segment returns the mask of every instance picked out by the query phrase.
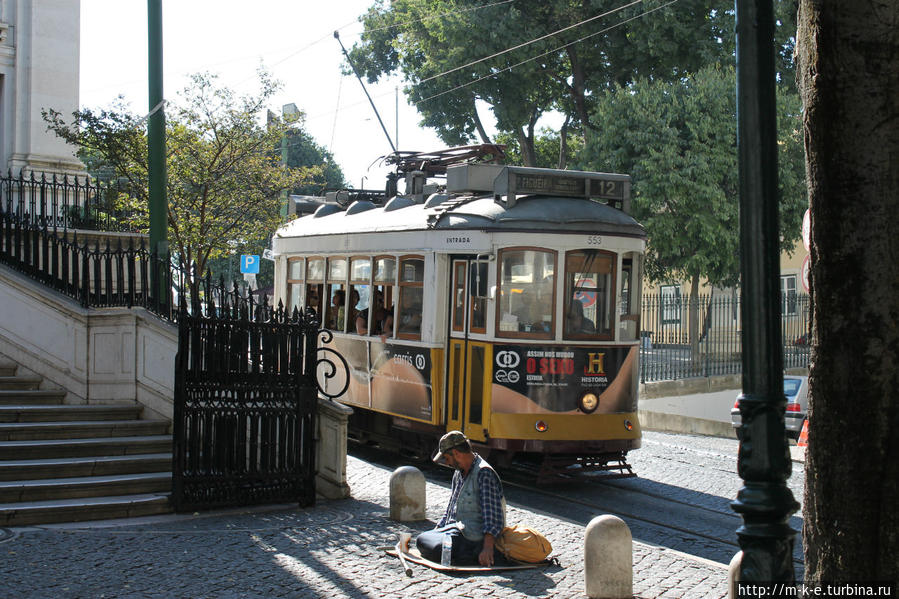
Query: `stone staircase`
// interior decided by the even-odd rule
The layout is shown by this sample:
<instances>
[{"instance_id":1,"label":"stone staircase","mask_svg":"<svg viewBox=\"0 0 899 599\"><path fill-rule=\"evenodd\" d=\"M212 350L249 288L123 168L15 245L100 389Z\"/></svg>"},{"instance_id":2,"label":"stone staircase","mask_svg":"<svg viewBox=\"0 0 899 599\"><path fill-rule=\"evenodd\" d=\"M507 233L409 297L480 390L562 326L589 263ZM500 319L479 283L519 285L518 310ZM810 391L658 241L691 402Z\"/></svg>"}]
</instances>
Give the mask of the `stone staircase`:
<instances>
[{"instance_id":1,"label":"stone staircase","mask_svg":"<svg viewBox=\"0 0 899 599\"><path fill-rule=\"evenodd\" d=\"M140 420L142 409L140 405L72 405L64 403L65 391L41 389L41 377L16 376L17 365L0 361L0 526L14 526L143 516L170 512L172 441L167 420Z\"/></svg>"}]
</instances>

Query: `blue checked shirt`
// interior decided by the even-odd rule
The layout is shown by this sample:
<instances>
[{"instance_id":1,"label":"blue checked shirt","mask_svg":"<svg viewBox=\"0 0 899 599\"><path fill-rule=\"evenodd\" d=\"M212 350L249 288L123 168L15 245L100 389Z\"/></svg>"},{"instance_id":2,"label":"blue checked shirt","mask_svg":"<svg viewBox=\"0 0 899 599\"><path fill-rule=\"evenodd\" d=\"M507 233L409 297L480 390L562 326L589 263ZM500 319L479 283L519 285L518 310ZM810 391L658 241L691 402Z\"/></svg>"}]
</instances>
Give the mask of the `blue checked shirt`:
<instances>
[{"instance_id":1,"label":"blue checked shirt","mask_svg":"<svg viewBox=\"0 0 899 599\"><path fill-rule=\"evenodd\" d=\"M495 472L483 467L479 472L478 479L479 499L483 520L483 533L498 537L502 530L503 526L502 499L503 495L501 482ZM453 474L451 496L445 514L437 526L438 528L456 521L455 517L458 497L465 481L461 471L457 471ZM480 456L476 456L476 460L481 460Z\"/></svg>"}]
</instances>

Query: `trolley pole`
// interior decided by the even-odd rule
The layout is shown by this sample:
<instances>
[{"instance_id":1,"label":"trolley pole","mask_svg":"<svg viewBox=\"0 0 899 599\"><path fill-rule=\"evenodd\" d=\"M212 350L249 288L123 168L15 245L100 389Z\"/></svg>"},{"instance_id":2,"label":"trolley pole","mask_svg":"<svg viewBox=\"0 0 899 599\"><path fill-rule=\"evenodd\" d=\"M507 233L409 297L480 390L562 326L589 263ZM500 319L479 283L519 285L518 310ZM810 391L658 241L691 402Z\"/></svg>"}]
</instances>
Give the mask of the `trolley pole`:
<instances>
[{"instance_id":1,"label":"trolley pole","mask_svg":"<svg viewBox=\"0 0 899 599\"><path fill-rule=\"evenodd\" d=\"M739 448L738 471L744 483L731 505L743 518L744 524L736 531L743 554L740 579L745 582L795 582L795 573L792 564L795 531L788 525L788 519L799 507L786 483L792 469L784 424L783 365L779 277L778 192L774 51L774 21L772 0L736 0L737 36L737 93L739 181L743 335L742 342L743 391L740 400L743 438Z\"/></svg>"},{"instance_id":2,"label":"trolley pole","mask_svg":"<svg viewBox=\"0 0 899 599\"><path fill-rule=\"evenodd\" d=\"M162 0L148 0L148 79L149 101L148 138L149 212L150 227L149 232L150 252L155 254L162 260L167 260L168 253L167 232L167 220L165 142L165 125L163 83ZM151 279L152 290L161 300L166 297L163 287L164 276L160 278L159 262L152 270L156 281Z\"/></svg>"}]
</instances>

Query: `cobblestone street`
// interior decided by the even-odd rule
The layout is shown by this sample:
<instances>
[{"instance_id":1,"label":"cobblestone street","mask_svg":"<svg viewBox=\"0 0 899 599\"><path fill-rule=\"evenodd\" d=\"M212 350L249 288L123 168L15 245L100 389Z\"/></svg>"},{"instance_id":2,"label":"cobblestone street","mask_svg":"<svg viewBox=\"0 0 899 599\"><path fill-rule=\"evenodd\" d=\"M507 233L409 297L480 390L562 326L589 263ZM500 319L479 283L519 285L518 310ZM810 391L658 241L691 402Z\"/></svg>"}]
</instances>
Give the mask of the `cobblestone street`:
<instances>
[{"instance_id":1,"label":"cobblestone street","mask_svg":"<svg viewBox=\"0 0 899 599\"><path fill-rule=\"evenodd\" d=\"M508 516L509 522L526 522L547 534L560 565L477 576L447 575L414 565L414 577L404 576L397 559L386 556L380 548L394 544L398 533L406 531L416 534L433 526L448 499L448 485L434 481L427 484L428 520L409 526L388 519L388 480L392 469L349 457L348 472L353 498L321 502L313 509L298 509L288 506L268 510L219 512L215 514L170 516L124 522L18 528L0 539L3 596L13 598L98 598L163 597L167 598L308 597L584 597L583 523L510 504ZM710 598L726 596L726 565L641 542L639 538L634 541L634 593L639 598ZM643 440L650 448L654 434Z\"/></svg>"}]
</instances>

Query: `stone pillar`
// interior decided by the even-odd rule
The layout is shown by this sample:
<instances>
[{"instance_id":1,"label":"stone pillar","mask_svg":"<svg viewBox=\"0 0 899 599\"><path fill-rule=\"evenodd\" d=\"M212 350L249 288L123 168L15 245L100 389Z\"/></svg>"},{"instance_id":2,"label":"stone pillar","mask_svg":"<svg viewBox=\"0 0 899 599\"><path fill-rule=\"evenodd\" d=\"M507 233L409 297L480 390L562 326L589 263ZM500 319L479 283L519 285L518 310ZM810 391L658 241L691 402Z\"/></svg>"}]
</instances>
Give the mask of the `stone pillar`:
<instances>
[{"instance_id":1,"label":"stone pillar","mask_svg":"<svg viewBox=\"0 0 899 599\"><path fill-rule=\"evenodd\" d=\"M424 475L417 468L410 466L403 466L398 468L391 474L389 483L390 499L390 518L401 522L423 520L425 519L426 496L426 483Z\"/></svg>"},{"instance_id":2,"label":"stone pillar","mask_svg":"<svg viewBox=\"0 0 899 599\"><path fill-rule=\"evenodd\" d=\"M586 595L592 599L614 599L631 598L633 594L633 574L632 537L629 528L620 518L610 515L602 515L591 520L586 529L584 547Z\"/></svg>"},{"instance_id":3,"label":"stone pillar","mask_svg":"<svg viewBox=\"0 0 899 599\"><path fill-rule=\"evenodd\" d=\"M738 595L736 586L740 579L740 572L743 556L743 552L741 551L736 553L729 564L728 571L728 599L737 599Z\"/></svg>"},{"instance_id":4,"label":"stone pillar","mask_svg":"<svg viewBox=\"0 0 899 599\"><path fill-rule=\"evenodd\" d=\"M6 14L0 15L4 22L0 24L0 79L3 83L0 101L0 133L0 171L27 169L38 172L83 174L84 168L74 154L75 149L49 131L40 111L51 108L60 112L67 122L71 122L72 114L79 106L80 4L76 2L31 2L4 2Z\"/></svg>"},{"instance_id":5,"label":"stone pillar","mask_svg":"<svg viewBox=\"0 0 899 599\"><path fill-rule=\"evenodd\" d=\"M320 398L318 402L318 429L316 437L316 492L329 499L345 498L350 496L350 488L346 480L347 434L348 418L352 413L352 409L337 402Z\"/></svg>"}]
</instances>

